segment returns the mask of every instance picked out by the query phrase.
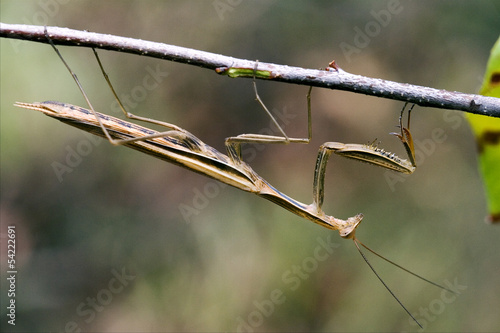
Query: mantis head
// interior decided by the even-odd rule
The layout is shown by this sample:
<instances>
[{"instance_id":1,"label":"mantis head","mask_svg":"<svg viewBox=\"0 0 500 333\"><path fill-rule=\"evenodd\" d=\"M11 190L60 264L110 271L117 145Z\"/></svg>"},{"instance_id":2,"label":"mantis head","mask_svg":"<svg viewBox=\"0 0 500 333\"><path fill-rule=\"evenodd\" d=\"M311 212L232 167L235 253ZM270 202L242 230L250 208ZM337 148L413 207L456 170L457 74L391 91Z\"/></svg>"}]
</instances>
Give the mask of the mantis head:
<instances>
[{"instance_id":1,"label":"mantis head","mask_svg":"<svg viewBox=\"0 0 500 333\"><path fill-rule=\"evenodd\" d=\"M348 218L338 230L341 237L345 239L354 239L355 237L355 233L356 229L363 218L363 214L360 213L353 217Z\"/></svg>"}]
</instances>

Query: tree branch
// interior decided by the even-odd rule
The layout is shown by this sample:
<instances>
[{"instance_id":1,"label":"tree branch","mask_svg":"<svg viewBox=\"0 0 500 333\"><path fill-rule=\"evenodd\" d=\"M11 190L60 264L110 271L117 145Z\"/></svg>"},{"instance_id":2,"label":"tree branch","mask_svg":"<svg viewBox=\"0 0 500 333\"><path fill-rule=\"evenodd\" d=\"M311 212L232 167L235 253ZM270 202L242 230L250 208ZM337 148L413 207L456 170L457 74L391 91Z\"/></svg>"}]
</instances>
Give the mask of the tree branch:
<instances>
[{"instance_id":1,"label":"tree branch","mask_svg":"<svg viewBox=\"0 0 500 333\"><path fill-rule=\"evenodd\" d=\"M471 113L496 117L500 117L500 99L478 95L455 92L361 76L346 72L334 65L326 70L308 69L262 62L258 61L258 69L269 75L257 75L257 79L268 79L282 82L340 90L414 103L420 106L459 110ZM207 52L155 42L57 27L47 27L48 34L55 44L73 46L90 47L123 52L158 58L187 64L215 70L221 74L227 74L227 68L250 69L245 74L240 71L237 77L252 77L256 61L235 58ZM43 26L11 24L0 23L0 37L27 40L44 43L48 43Z\"/></svg>"}]
</instances>

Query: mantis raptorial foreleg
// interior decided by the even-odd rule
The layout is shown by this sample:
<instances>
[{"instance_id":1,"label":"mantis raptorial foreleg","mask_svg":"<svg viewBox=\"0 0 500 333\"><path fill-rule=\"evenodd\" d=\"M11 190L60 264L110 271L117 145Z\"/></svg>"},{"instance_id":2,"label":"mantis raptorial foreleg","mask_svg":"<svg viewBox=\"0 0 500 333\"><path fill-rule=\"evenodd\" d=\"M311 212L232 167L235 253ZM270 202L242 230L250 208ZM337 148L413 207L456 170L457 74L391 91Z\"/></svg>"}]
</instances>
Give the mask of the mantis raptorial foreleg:
<instances>
[{"instance_id":1,"label":"mantis raptorial foreleg","mask_svg":"<svg viewBox=\"0 0 500 333\"><path fill-rule=\"evenodd\" d=\"M408 111L408 116L407 125L406 129L403 125L402 120L404 111L408 103L407 101L403 107L399 119L399 126L402 133L397 133L393 132L389 134L397 136L402 142L407 152L408 157L412 165L412 166L416 167L416 164L414 146L412 136L410 130L410 120L411 112L416 104L412 105Z\"/></svg>"},{"instance_id":2,"label":"mantis raptorial foreleg","mask_svg":"<svg viewBox=\"0 0 500 333\"><path fill-rule=\"evenodd\" d=\"M319 211L323 203L324 195L324 178L327 162L332 152L345 157L355 159L375 165L381 166L396 171L408 174L413 173L416 168L413 140L409 129L410 123L410 113L414 106L409 109L408 116L408 127L402 126L402 118L406 103L401 112L399 120L399 125L401 129L401 134L397 133L390 133L397 136L403 143L408 155L409 161L398 157L394 154L379 148L373 143L369 144L347 144L336 142L326 142L320 148L318 155L314 177L313 190L313 203Z\"/></svg>"}]
</instances>

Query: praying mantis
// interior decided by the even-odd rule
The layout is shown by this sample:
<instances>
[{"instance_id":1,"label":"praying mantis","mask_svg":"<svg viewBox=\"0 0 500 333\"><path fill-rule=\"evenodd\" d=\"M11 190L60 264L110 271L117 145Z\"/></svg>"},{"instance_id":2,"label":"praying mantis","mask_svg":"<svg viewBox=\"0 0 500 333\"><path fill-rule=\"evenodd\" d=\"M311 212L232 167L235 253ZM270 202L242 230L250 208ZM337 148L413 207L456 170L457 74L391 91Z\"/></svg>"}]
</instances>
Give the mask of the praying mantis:
<instances>
[{"instance_id":1,"label":"praying mantis","mask_svg":"<svg viewBox=\"0 0 500 333\"><path fill-rule=\"evenodd\" d=\"M113 87L95 50L93 50L102 73L125 116L129 118L163 126L169 130L162 132L158 132L142 126L97 112L93 107L78 79L50 38L46 30L47 39L72 76L88 105L89 109L69 104L52 101L33 103L15 102L16 106L41 112L65 123L96 135L107 138L112 144L126 146L186 168L247 192L253 193L278 205L299 216L331 230L337 230L342 238L352 239L363 258L384 286L418 325L422 326L391 291L368 261L360 248L360 244L374 254L421 279L449 292L453 291L428 280L394 263L370 249L356 238L355 232L363 218L363 213L344 219L328 215L322 209L324 198L324 182L327 163L332 153L408 174L414 173L416 166L415 156L410 127L410 116L413 106L409 108L407 125L403 127L403 117L406 105L402 108L399 120L400 133L392 133L400 139L408 155L408 161L378 147L374 142L370 144L347 144L336 142L327 142L321 145L317 156L313 184L313 200L311 204L304 204L279 191L260 176L242 159L241 145L245 143L309 143L312 137L311 114L311 100L312 86L307 92L308 138L296 138L288 137L261 99L258 93L255 77L266 74L259 73L257 60L253 69L230 68L219 69L220 72L230 72L232 76L253 75L253 87L256 99L280 131L282 136L276 136L253 134L243 134L225 139L226 155L208 145L186 130L176 125L135 115L126 111Z\"/></svg>"}]
</instances>

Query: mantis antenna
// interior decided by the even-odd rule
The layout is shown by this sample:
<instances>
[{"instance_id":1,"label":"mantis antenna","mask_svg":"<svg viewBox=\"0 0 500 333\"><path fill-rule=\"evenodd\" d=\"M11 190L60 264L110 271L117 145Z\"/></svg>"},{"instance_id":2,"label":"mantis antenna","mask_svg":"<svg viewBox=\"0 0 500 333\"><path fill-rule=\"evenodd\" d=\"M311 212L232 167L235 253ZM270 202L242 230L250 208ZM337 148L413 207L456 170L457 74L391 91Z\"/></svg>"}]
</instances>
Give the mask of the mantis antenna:
<instances>
[{"instance_id":1,"label":"mantis antenna","mask_svg":"<svg viewBox=\"0 0 500 333\"><path fill-rule=\"evenodd\" d=\"M369 248L355 237L355 232L364 215L358 214L345 220L327 215L322 209L324 198L324 181L326 166L331 153L354 159L400 172L411 174L416 170L415 154L410 129L410 114L414 106L409 109L407 127L403 126L402 119L406 104L402 109L399 119L400 133L390 133L401 139L410 160L400 158L394 154L381 149L375 144L347 144L336 142L326 142L320 148L317 158L313 184L313 201L310 205L299 202L276 189L260 176L241 158L241 143L309 143L312 137L311 114L311 86L307 94L308 120L308 138L294 138L288 137L261 99L257 91L256 78L270 78L270 72L258 70L258 61L253 68L220 68L215 71L220 74L225 74L234 77L242 76L253 77L253 87L256 99L278 128L282 136L273 136L254 134L243 134L225 139L227 156L206 144L189 132L173 124L134 115L125 110L107 75L95 49L93 51L104 77L124 114L128 118L160 125L170 129L164 132L159 132L116 118L96 112L78 79L54 44L45 27L45 33L49 42L72 76L88 105L90 110L81 107L59 102L24 103L18 102L14 105L24 108L38 111L63 122L99 136L106 137L113 145L123 145L186 168L237 188L257 195L273 202L295 214L331 230L338 230L341 237L353 240L356 247L365 261L384 286L416 323L422 328L421 324L416 319L404 306L379 276L362 251L359 245L397 267L435 286L453 293L453 291L420 276L385 258Z\"/></svg>"}]
</instances>

